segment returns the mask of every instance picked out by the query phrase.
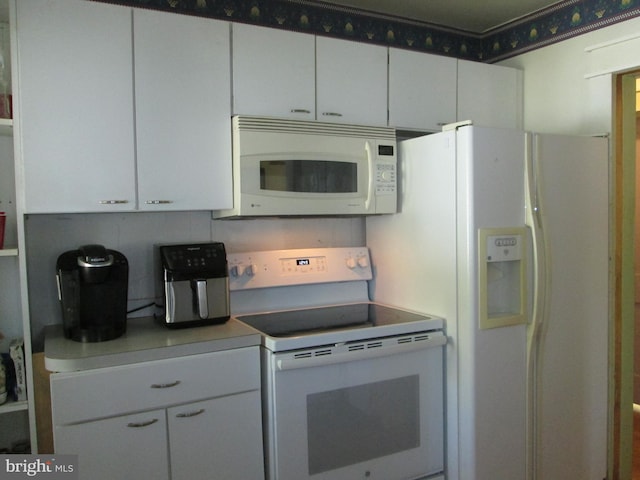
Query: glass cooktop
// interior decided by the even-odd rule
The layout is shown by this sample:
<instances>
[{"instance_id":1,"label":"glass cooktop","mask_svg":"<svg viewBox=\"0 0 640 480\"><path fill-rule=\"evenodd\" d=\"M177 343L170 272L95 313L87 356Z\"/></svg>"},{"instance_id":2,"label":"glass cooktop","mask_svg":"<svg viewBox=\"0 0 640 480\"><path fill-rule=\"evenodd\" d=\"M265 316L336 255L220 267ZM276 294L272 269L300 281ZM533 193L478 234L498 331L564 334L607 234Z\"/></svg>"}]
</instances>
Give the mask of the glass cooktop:
<instances>
[{"instance_id":1,"label":"glass cooktop","mask_svg":"<svg viewBox=\"0 0 640 480\"><path fill-rule=\"evenodd\" d=\"M282 338L319 334L331 331L362 329L398 325L427 320L429 317L373 303L356 303L343 305L321 307L297 310L241 315L238 319L268 336Z\"/></svg>"}]
</instances>

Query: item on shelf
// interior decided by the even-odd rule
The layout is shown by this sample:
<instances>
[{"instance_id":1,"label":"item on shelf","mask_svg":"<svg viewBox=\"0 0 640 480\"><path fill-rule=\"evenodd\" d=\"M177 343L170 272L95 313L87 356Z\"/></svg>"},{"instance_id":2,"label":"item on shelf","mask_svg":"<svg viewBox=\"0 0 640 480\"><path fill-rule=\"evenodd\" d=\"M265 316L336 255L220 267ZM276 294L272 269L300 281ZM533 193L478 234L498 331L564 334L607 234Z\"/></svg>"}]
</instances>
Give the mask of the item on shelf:
<instances>
[{"instance_id":1,"label":"item on shelf","mask_svg":"<svg viewBox=\"0 0 640 480\"><path fill-rule=\"evenodd\" d=\"M31 445L29 440L27 439L23 439L25 440L20 440L13 443L11 447L11 453L16 454L30 454L31 452Z\"/></svg>"},{"instance_id":2,"label":"item on shelf","mask_svg":"<svg viewBox=\"0 0 640 480\"><path fill-rule=\"evenodd\" d=\"M6 220L6 213L4 212L0 212L0 249L4 249L4 236Z\"/></svg>"},{"instance_id":3,"label":"item on shelf","mask_svg":"<svg viewBox=\"0 0 640 480\"><path fill-rule=\"evenodd\" d=\"M0 356L2 365L4 369L4 384L0 384L0 385L4 385L7 397L6 398L7 400L16 401L18 397L17 398L16 385L16 374L13 360L11 358L10 353L1 353Z\"/></svg>"},{"instance_id":4,"label":"item on shelf","mask_svg":"<svg viewBox=\"0 0 640 480\"><path fill-rule=\"evenodd\" d=\"M12 340L9 347L11 359L13 360L16 378L16 384L15 393L16 391L18 401L24 401L27 399L26 378L23 347L24 343L22 338Z\"/></svg>"},{"instance_id":5,"label":"item on shelf","mask_svg":"<svg viewBox=\"0 0 640 480\"><path fill-rule=\"evenodd\" d=\"M6 376L6 370L4 364L0 363L0 404L4 404L5 403L7 399Z\"/></svg>"},{"instance_id":6,"label":"item on shelf","mask_svg":"<svg viewBox=\"0 0 640 480\"><path fill-rule=\"evenodd\" d=\"M12 119L12 94L0 94L0 118L7 119Z\"/></svg>"}]
</instances>

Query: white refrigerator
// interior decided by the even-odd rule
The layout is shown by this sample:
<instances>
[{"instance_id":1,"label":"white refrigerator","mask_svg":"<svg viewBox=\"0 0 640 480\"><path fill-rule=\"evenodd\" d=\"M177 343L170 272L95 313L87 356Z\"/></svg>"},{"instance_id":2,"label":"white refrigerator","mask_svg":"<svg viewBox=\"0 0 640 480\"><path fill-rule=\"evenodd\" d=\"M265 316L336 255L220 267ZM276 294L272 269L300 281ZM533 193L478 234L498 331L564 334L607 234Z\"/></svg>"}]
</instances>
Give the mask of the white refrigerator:
<instances>
[{"instance_id":1,"label":"white refrigerator","mask_svg":"<svg viewBox=\"0 0 640 480\"><path fill-rule=\"evenodd\" d=\"M371 300L445 317L448 342L446 353L446 471L448 480L602 480L607 474L607 402L609 283L609 191L608 140L604 138L539 135L516 130L482 128L471 125L399 142L399 214L367 217L366 235L375 275L370 285Z\"/></svg>"}]
</instances>

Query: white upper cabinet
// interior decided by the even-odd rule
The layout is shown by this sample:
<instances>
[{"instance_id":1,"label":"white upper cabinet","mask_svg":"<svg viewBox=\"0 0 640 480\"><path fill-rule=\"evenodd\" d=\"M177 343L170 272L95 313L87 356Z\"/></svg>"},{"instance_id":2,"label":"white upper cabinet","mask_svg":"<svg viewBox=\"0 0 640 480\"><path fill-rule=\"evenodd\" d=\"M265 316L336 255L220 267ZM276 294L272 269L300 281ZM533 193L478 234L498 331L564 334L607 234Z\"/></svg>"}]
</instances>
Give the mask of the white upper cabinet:
<instances>
[{"instance_id":1,"label":"white upper cabinet","mask_svg":"<svg viewBox=\"0 0 640 480\"><path fill-rule=\"evenodd\" d=\"M366 44L262 27L233 24L233 113L271 116L354 124L387 125L387 48Z\"/></svg>"},{"instance_id":2,"label":"white upper cabinet","mask_svg":"<svg viewBox=\"0 0 640 480\"><path fill-rule=\"evenodd\" d=\"M209 19L138 9L134 11L135 100L139 209L144 210L187 210L232 208L231 142L230 125L230 63L229 24Z\"/></svg>"},{"instance_id":3,"label":"white upper cabinet","mask_svg":"<svg viewBox=\"0 0 640 480\"><path fill-rule=\"evenodd\" d=\"M17 22L20 82L20 117L26 211L35 213L158 210L189 210L231 208L232 200L230 109L230 55L229 24L220 21L78 0L31 0L17 3Z\"/></svg>"},{"instance_id":4,"label":"white upper cabinet","mask_svg":"<svg viewBox=\"0 0 640 480\"><path fill-rule=\"evenodd\" d=\"M233 74L233 113L238 114L263 115L313 120L315 116L315 39L313 35L234 23L232 28Z\"/></svg>"},{"instance_id":5,"label":"white upper cabinet","mask_svg":"<svg viewBox=\"0 0 640 480\"><path fill-rule=\"evenodd\" d=\"M393 48L389 48L389 125L404 129L412 129L424 131L436 131L441 130L442 125L456 121L456 95L457 91L456 80L457 61L453 58L421 53Z\"/></svg>"},{"instance_id":6,"label":"white upper cabinet","mask_svg":"<svg viewBox=\"0 0 640 480\"><path fill-rule=\"evenodd\" d=\"M79 0L32 0L17 2L17 38L20 86L17 90L22 148L25 189L25 207L27 212L57 212L131 210L135 207L134 132L132 65L131 10L123 7Z\"/></svg>"},{"instance_id":7,"label":"white upper cabinet","mask_svg":"<svg viewBox=\"0 0 640 480\"><path fill-rule=\"evenodd\" d=\"M472 120L474 125L490 127L507 128L522 128L523 120L522 71L512 68L469 61L458 60L458 120Z\"/></svg>"},{"instance_id":8,"label":"white upper cabinet","mask_svg":"<svg viewBox=\"0 0 640 480\"><path fill-rule=\"evenodd\" d=\"M323 37L316 37L317 120L355 124L387 126L387 61L388 49L384 47Z\"/></svg>"}]
</instances>

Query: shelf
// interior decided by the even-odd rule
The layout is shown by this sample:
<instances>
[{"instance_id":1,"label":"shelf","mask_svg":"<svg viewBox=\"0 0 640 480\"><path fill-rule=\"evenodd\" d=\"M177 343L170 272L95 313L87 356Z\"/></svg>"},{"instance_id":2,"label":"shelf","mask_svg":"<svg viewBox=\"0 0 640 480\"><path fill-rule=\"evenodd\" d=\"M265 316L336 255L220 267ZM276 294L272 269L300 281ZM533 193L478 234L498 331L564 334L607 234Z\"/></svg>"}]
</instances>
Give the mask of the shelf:
<instances>
[{"instance_id":1,"label":"shelf","mask_svg":"<svg viewBox=\"0 0 640 480\"><path fill-rule=\"evenodd\" d=\"M18 256L18 248L3 248L5 249L0 249L0 257L9 256Z\"/></svg>"},{"instance_id":2,"label":"shelf","mask_svg":"<svg viewBox=\"0 0 640 480\"><path fill-rule=\"evenodd\" d=\"M20 411L26 411L28 408L28 401L19 401L17 402L9 400L4 404L0 405L0 414L2 414Z\"/></svg>"}]
</instances>

